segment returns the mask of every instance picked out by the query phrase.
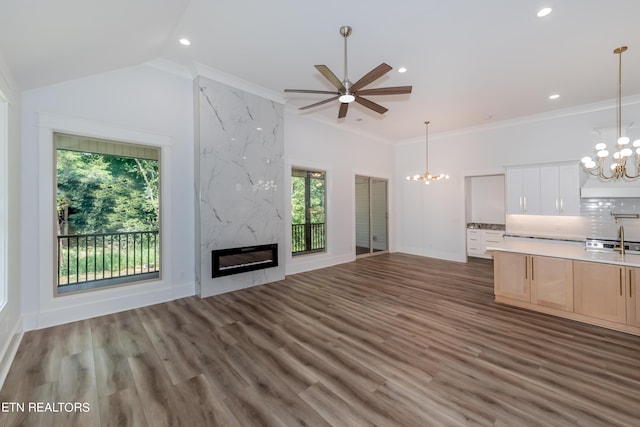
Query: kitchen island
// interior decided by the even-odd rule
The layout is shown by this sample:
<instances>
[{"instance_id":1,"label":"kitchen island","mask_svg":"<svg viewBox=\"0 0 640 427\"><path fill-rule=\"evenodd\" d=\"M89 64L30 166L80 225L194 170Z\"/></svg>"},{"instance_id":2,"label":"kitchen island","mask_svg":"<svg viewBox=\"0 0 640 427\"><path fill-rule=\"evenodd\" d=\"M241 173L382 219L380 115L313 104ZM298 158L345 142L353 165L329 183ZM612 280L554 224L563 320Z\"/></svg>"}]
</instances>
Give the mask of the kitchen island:
<instances>
[{"instance_id":1,"label":"kitchen island","mask_svg":"<svg viewBox=\"0 0 640 427\"><path fill-rule=\"evenodd\" d=\"M634 334L640 336L640 255L615 252L588 252L582 246L534 241L505 241L487 248L494 253L494 293L496 302L507 304Z\"/></svg>"}]
</instances>

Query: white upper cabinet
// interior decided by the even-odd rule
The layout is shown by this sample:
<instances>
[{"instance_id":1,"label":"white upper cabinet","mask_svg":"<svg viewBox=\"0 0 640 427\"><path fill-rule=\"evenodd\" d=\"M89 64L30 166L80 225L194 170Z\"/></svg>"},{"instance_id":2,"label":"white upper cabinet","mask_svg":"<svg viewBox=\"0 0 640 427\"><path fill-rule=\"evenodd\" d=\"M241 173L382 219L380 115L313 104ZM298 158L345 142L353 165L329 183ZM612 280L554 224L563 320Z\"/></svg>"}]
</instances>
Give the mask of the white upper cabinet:
<instances>
[{"instance_id":1,"label":"white upper cabinet","mask_svg":"<svg viewBox=\"0 0 640 427\"><path fill-rule=\"evenodd\" d=\"M576 216L580 215L580 191L581 187L580 174L580 165L577 163L566 165L558 166L559 179L560 215Z\"/></svg>"},{"instance_id":2,"label":"white upper cabinet","mask_svg":"<svg viewBox=\"0 0 640 427\"><path fill-rule=\"evenodd\" d=\"M507 214L524 214L533 215L541 213L540 184L540 167L524 167L522 168L508 168L506 174L506 199Z\"/></svg>"},{"instance_id":3,"label":"white upper cabinet","mask_svg":"<svg viewBox=\"0 0 640 427\"><path fill-rule=\"evenodd\" d=\"M580 215L580 176L579 163L554 164L531 167L513 167L507 168L506 177L506 196L507 214L546 215Z\"/></svg>"},{"instance_id":4,"label":"white upper cabinet","mask_svg":"<svg viewBox=\"0 0 640 427\"><path fill-rule=\"evenodd\" d=\"M579 165L575 163L563 165L550 165L540 167L541 199L541 214L546 215L557 215L574 216L580 214L580 194Z\"/></svg>"}]
</instances>

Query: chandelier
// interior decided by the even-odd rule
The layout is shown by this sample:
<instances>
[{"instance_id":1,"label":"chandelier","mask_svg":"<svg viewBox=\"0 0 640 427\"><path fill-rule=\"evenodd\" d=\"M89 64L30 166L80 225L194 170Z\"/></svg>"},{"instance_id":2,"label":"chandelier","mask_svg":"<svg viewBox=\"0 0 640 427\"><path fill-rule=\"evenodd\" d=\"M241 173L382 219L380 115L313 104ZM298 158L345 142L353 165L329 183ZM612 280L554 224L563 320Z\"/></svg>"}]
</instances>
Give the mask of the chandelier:
<instances>
[{"instance_id":1,"label":"chandelier","mask_svg":"<svg viewBox=\"0 0 640 427\"><path fill-rule=\"evenodd\" d=\"M416 181L424 181L427 185L432 181L438 181L442 179L449 179L449 175L442 174L438 175L432 175L428 170L428 129L429 121L425 121L426 129L426 151L425 160L426 172L422 175L417 174L413 176L407 176L406 179Z\"/></svg>"},{"instance_id":2,"label":"chandelier","mask_svg":"<svg viewBox=\"0 0 640 427\"><path fill-rule=\"evenodd\" d=\"M597 162L587 155L581 159L583 165L587 172L604 180L633 179L640 177L640 139L635 140L631 145L635 148L635 166L633 172L627 169L627 161L631 159L634 154L634 150L629 147L630 138L622 135L621 101L622 97L621 89L622 85L622 53L628 49L627 45L614 49L613 53L619 55L618 89L617 100L617 146L613 152L611 162L609 167L607 167L609 152L604 142L599 142L595 147L597 158Z\"/></svg>"}]
</instances>

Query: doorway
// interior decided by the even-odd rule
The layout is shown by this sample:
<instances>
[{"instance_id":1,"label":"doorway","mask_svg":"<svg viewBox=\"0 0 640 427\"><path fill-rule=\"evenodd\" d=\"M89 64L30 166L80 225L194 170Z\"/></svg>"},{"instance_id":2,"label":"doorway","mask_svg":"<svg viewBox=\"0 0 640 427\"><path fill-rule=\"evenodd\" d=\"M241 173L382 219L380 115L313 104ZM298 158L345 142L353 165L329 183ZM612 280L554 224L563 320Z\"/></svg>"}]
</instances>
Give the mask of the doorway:
<instances>
[{"instance_id":1,"label":"doorway","mask_svg":"<svg viewBox=\"0 0 640 427\"><path fill-rule=\"evenodd\" d=\"M356 256L366 256L388 251L388 181L384 179L355 175L355 180L356 222Z\"/></svg>"}]
</instances>

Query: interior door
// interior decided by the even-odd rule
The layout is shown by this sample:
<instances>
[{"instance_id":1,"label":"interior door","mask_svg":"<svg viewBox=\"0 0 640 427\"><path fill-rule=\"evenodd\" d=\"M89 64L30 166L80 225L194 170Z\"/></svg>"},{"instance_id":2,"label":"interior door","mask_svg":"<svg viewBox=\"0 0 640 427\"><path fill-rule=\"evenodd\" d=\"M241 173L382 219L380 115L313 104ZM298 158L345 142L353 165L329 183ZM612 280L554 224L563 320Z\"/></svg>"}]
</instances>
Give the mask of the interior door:
<instances>
[{"instance_id":1,"label":"interior door","mask_svg":"<svg viewBox=\"0 0 640 427\"><path fill-rule=\"evenodd\" d=\"M356 176L355 181L356 195L356 255L369 255L375 253L388 251L388 184L387 180L376 178L361 176Z\"/></svg>"}]
</instances>

